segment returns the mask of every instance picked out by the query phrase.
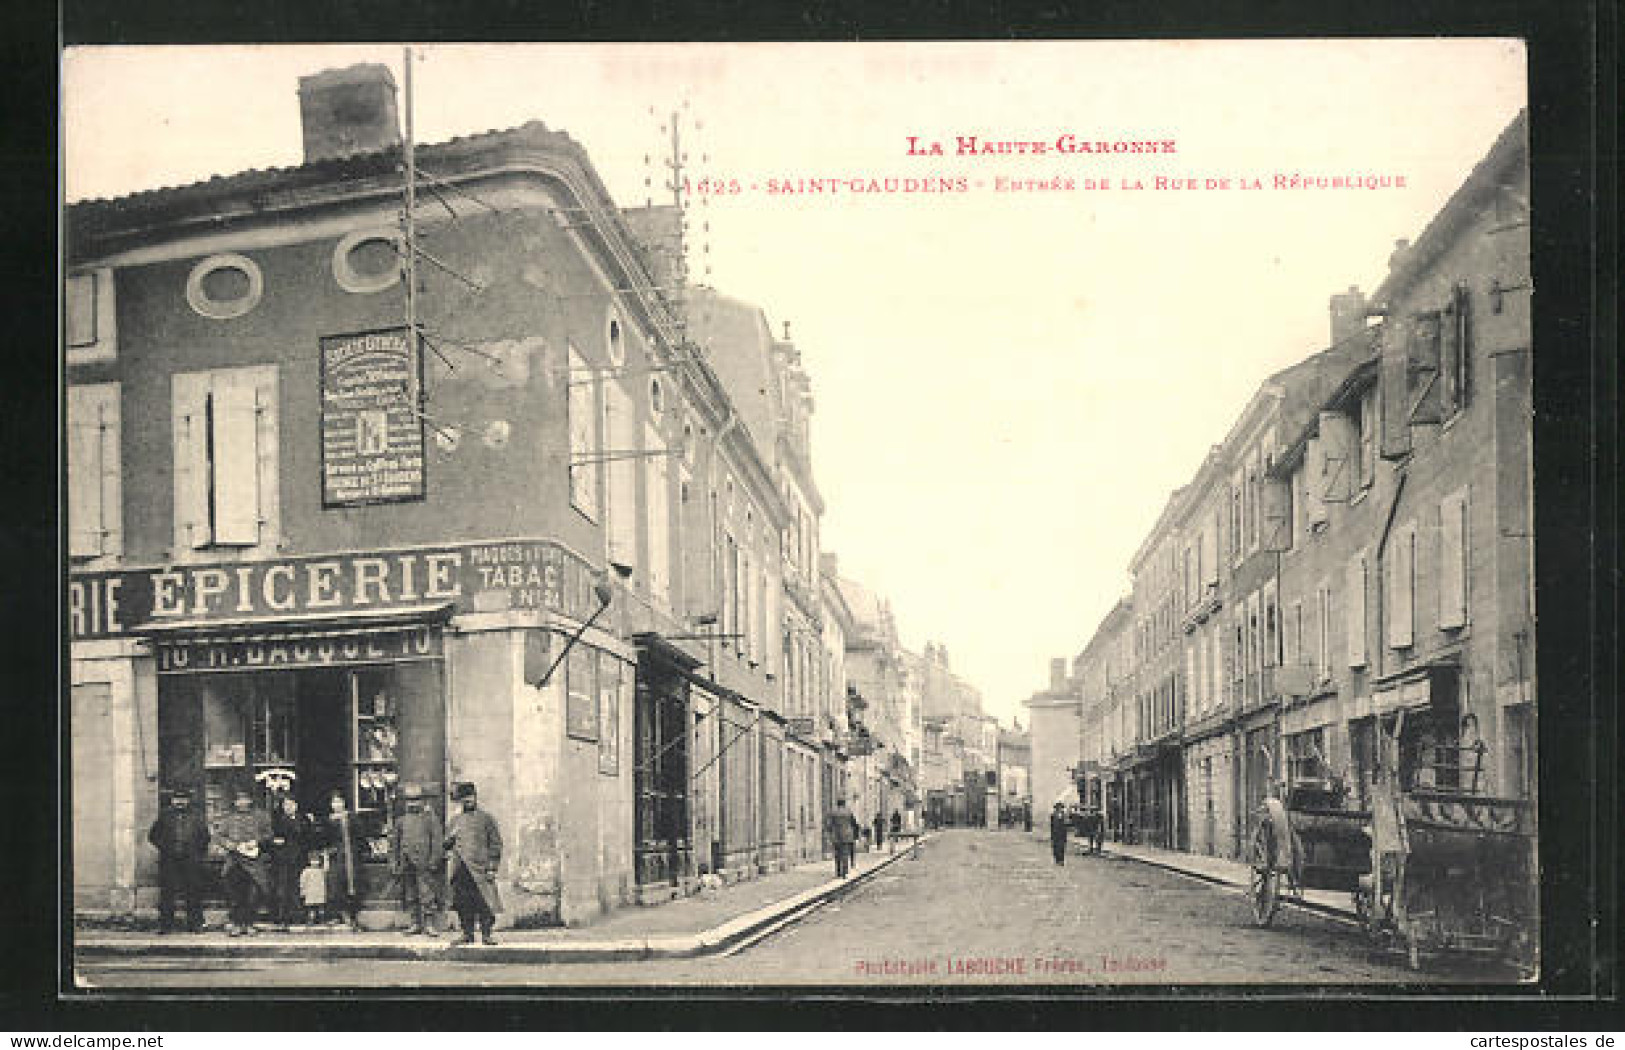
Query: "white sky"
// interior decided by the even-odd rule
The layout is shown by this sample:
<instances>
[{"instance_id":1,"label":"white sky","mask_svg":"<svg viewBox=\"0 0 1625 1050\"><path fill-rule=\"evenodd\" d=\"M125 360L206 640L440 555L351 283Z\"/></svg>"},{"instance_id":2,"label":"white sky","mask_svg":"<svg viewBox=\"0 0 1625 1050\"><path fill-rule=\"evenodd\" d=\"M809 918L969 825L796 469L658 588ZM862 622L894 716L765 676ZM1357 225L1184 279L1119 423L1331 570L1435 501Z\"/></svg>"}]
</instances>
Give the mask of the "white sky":
<instances>
[{"instance_id":1,"label":"white sky","mask_svg":"<svg viewBox=\"0 0 1625 1050\"><path fill-rule=\"evenodd\" d=\"M1262 42L431 46L418 49L415 133L423 143L539 119L583 143L618 204L641 205L663 141L656 116L681 105L702 125L689 146L695 173L741 179L746 192L696 207L695 273L728 294L761 304L775 328L788 319L815 387L815 469L827 503L823 547L840 555L842 572L891 598L906 645L945 642L955 669L983 690L988 710L1006 721L1046 679L1049 656L1074 656L1127 585L1127 563L1173 488L1185 482L1266 376L1327 344L1327 297L1353 283L1374 290L1396 238L1415 238L1526 100L1523 45L1509 40ZM77 48L64 58L64 190L69 200L109 196L300 160L297 77L354 61L384 61L401 77L401 48L392 46ZM995 177L1262 177L1278 173L1404 175L1406 189L994 194ZM907 157L906 135L952 143L954 136L1049 141L1068 131L1084 139L1176 139L1175 156ZM968 176L988 184L967 194L789 197L766 194L766 179L827 176Z\"/></svg>"}]
</instances>

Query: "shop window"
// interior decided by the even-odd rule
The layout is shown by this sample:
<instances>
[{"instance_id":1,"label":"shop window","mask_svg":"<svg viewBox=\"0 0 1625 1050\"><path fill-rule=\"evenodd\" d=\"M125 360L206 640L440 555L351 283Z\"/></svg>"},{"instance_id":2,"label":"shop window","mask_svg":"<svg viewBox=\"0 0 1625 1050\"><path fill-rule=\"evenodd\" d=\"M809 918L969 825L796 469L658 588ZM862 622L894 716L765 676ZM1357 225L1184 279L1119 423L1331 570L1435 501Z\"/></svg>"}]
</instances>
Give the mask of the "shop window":
<instances>
[{"instance_id":1,"label":"shop window","mask_svg":"<svg viewBox=\"0 0 1625 1050\"><path fill-rule=\"evenodd\" d=\"M1286 749L1287 775L1290 781L1321 779L1329 776L1330 770L1325 757L1324 728L1315 728L1285 738Z\"/></svg>"},{"instance_id":2,"label":"shop window","mask_svg":"<svg viewBox=\"0 0 1625 1050\"><path fill-rule=\"evenodd\" d=\"M122 532L120 386L116 383L70 386L66 406L69 554L73 559L121 555L122 551Z\"/></svg>"},{"instance_id":3,"label":"shop window","mask_svg":"<svg viewBox=\"0 0 1625 1050\"><path fill-rule=\"evenodd\" d=\"M601 385L573 344L567 351L567 421L570 459L569 468L570 494L572 505L590 520L596 522L600 519L600 491L603 450L599 435Z\"/></svg>"},{"instance_id":4,"label":"shop window","mask_svg":"<svg viewBox=\"0 0 1625 1050\"><path fill-rule=\"evenodd\" d=\"M274 545L278 529L278 454L277 375L275 365L180 374L173 376L174 519L176 548L181 551L214 547L257 547Z\"/></svg>"},{"instance_id":5,"label":"shop window","mask_svg":"<svg viewBox=\"0 0 1625 1050\"><path fill-rule=\"evenodd\" d=\"M115 360L116 356L116 318L113 271L105 268L69 275L65 284L63 330L67 365L76 365Z\"/></svg>"}]
</instances>

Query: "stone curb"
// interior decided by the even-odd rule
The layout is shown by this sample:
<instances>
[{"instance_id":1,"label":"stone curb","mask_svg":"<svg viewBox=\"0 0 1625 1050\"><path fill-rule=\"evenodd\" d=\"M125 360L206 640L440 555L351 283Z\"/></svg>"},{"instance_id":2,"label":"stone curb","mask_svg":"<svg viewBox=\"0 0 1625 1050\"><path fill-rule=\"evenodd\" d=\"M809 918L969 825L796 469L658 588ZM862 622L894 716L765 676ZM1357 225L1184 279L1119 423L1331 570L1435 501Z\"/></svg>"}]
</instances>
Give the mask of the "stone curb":
<instances>
[{"instance_id":1,"label":"stone curb","mask_svg":"<svg viewBox=\"0 0 1625 1050\"><path fill-rule=\"evenodd\" d=\"M833 879L696 933L552 943L500 943L490 947L449 945L443 940L426 940L420 943L358 939L300 944L282 940L249 939L182 941L156 937L109 937L92 933L75 935L74 956L147 956L171 958L281 959L329 960L368 959L391 961L428 960L493 963L558 963L628 961L698 957L722 952L764 928L823 901L839 897L910 854L906 848L843 880ZM922 844L932 836L920 835L917 843Z\"/></svg>"},{"instance_id":2,"label":"stone curb","mask_svg":"<svg viewBox=\"0 0 1625 1050\"><path fill-rule=\"evenodd\" d=\"M1245 893L1249 890L1246 883L1214 875L1181 865L1170 859L1148 857L1119 851L1103 845L1101 856L1151 866L1212 885ZM1351 908L1344 908L1315 901L1282 897L1282 905L1341 920L1358 921L1358 914ZM1083 855L1090 854L1073 842L1070 848Z\"/></svg>"}]
</instances>

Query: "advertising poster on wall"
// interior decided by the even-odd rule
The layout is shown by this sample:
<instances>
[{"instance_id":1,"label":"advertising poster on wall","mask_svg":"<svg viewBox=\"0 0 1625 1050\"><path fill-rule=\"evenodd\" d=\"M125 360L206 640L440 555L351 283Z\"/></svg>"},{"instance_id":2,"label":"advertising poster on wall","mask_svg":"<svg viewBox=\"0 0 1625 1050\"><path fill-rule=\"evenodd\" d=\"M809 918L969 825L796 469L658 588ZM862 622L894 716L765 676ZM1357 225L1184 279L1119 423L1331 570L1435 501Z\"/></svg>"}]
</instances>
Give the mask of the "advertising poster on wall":
<instances>
[{"instance_id":1,"label":"advertising poster on wall","mask_svg":"<svg viewBox=\"0 0 1625 1050\"><path fill-rule=\"evenodd\" d=\"M423 499L425 491L423 424L418 406L421 389L421 351L403 328L328 337L321 339L322 482L323 506L332 508Z\"/></svg>"}]
</instances>

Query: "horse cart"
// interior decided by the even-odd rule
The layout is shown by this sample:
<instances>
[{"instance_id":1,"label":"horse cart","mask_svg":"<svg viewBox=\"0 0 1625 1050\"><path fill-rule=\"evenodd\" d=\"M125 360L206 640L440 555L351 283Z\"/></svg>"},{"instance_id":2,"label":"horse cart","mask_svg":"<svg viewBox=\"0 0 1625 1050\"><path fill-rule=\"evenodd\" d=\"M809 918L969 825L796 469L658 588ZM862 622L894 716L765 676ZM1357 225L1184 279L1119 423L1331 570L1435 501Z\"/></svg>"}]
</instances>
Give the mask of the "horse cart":
<instances>
[{"instance_id":1,"label":"horse cart","mask_svg":"<svg viewBox=\"0 0 1625 1050\"><path fill-rule=\"evenodd\" d=\"M1404 951L1414 969L1424 954L1469 953L1495 958L1527 970L1534 966L1536 884L1534 806L1530 800L1496 797L1480 792L1487 746L1476 740L1471 744L1425 745L1409 749L1408 761L1379 761L1362 807L1351 802L1346 781L1336 776L1289 777L1283 793L1268 795L1258 810L1249 847L1251 905L1257 925L1270 925L1284 898L1302 902L1304 890L1347 891L1365 931L1377 943ZM1400 714L1378 754L1397 760L1404 719Z\"/></svg>"}]
</instances>

